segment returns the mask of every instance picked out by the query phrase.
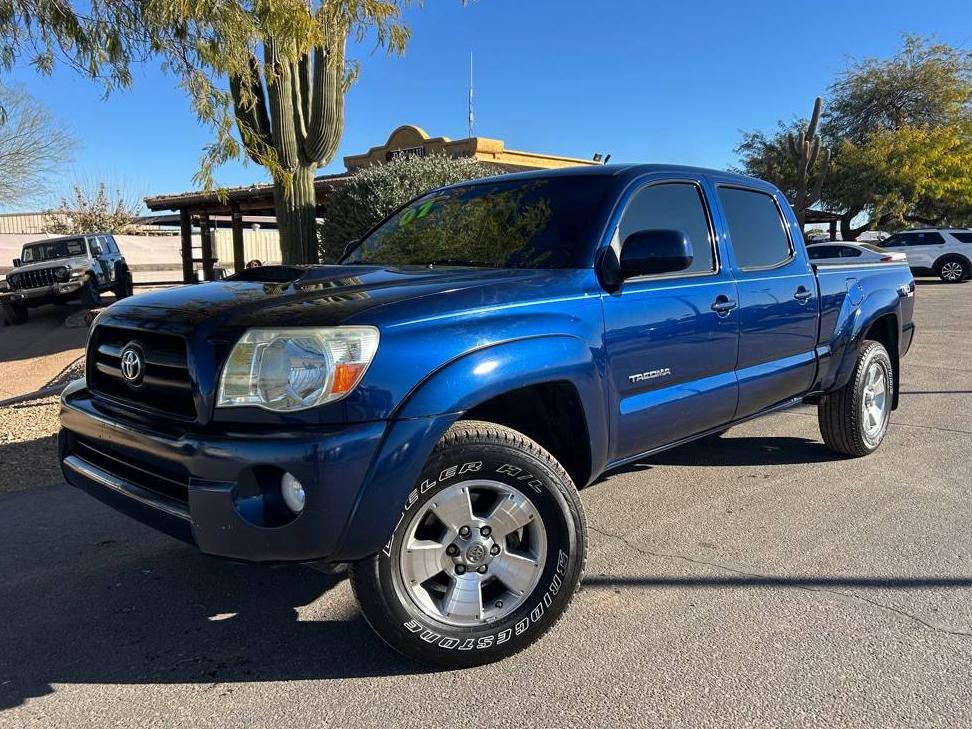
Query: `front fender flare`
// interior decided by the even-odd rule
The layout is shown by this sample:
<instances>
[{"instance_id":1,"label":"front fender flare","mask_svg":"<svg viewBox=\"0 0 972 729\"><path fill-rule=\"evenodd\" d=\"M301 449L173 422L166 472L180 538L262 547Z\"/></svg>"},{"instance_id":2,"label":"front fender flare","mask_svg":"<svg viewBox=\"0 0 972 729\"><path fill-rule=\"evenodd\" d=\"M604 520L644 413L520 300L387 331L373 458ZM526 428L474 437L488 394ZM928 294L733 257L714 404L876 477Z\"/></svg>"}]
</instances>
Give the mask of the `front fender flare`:
<instances>
[{"instance_id":1,"label":"front fender flare","mask_svg":"<svg viewBox=\"0 0 972 729\"><path fill-rule=\"evenodd\" d=\"M498 395L535 384L564 381L570 382L578 392L591 442L593 466L595 470L605 462L607 450L607 432L601 374L591 347L579 338L560 335L543 336L500 343L472 351L450 361L428 376L412 390L395 412L380 449L360 490L340 543L338 559L345 561L361 559L380 550L395 529L417 483L422 469L442 435L468 410Z\"/></svg>"}]
</instances>

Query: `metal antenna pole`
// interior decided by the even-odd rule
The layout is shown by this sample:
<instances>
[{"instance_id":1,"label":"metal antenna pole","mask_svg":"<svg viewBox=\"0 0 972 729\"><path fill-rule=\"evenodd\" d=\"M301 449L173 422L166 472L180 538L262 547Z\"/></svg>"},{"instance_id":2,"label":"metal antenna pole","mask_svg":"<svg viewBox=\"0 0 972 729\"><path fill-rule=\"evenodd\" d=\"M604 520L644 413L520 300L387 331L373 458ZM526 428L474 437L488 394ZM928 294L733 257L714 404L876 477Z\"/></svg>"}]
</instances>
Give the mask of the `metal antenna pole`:
<instances>
[{"instance_id":1,"label":"metal antenna pole","mask_svg":"<svg viewBox=\"0 0 972 729\"><path fill-rule=\"evenodd\" d=\"M474 102L473 69L473 54L471 50L470 54L469 77L468 117L468 137L471 138L474 136L474 124L475 120L474 115Z\"/></svg>"}]
</instances>

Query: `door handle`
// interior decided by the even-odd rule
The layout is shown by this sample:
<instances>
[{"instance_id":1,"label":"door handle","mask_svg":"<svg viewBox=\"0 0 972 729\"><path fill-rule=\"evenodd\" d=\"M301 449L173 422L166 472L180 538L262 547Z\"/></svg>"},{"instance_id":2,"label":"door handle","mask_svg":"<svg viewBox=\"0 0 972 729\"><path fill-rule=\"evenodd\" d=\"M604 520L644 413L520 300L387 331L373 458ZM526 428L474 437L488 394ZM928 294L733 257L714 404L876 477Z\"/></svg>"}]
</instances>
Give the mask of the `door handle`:
<instances>
[{"instance_id":1,"label":"door handle","mask_svg":"<svg viewBox=\"0 0 972 729\"><path fill-rule=\"evenodd\" d=\"M711 306L711 309L721 316L724 316L734 309L738 306L737 302L725 295L719 295Z\"/></svg>"},{"instance_id":2,"label":"door handle","mask_svg":"<svg viewBox=\"0 0 972 729\"><path fill-rule=\"evenodd\" d=\"M807 289L803 286L800 286L794 294L793 298L802 303L806 303L810 299L813 297L813 293Z\"/></svg>"}]
</instances>

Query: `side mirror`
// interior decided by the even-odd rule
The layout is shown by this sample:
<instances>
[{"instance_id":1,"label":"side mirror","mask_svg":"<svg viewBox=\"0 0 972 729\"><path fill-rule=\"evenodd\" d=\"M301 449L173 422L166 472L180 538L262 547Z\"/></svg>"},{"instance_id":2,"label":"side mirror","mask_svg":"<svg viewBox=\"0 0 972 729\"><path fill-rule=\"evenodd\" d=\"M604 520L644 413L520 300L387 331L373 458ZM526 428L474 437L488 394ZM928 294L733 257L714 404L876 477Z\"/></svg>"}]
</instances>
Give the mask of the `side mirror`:
<instances>
[{"instance_id":1,"label":"side mirror","mask_svg":"<svg viewBox=\"0 0 972 729\"><path fill-rule=\"evenodd\" d=\"M20 267L22 264L22 260L19 258L15 258L12 262L14 267Z\"/></svg>"},{"instance_id":2,"label":"side mirror","mask_svg":"<svg viewBox=\"0 0 972 729\"><path fill-rule=\"evenodd\" d=\"M623 280L644 275L671 273L682 271L691 266L694 258L692 245L686 233L677 230L665 229L648 229L632 233L623 242L620 260L620 273Z\"/></svg>"},{"instance_id":3,"label":"side mirror","mask_svg":"<svg viewBox=\"0 0 972 729\"><path fill-rule=\"evenodd\" d=\"M91 245L91 252L94 257L98 257L102 255L103 251L100 245Z\"/></svg>"}]
</instances>

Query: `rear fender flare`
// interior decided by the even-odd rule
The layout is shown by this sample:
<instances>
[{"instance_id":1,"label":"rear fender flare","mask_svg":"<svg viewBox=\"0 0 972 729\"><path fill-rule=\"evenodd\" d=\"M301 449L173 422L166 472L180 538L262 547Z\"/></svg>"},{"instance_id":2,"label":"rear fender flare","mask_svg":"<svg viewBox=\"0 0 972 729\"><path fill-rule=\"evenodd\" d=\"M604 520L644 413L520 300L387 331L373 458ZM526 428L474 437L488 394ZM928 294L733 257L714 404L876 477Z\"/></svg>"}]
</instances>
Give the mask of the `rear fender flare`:
<instances>
[{"instance_id":1,"label":"rear fender flare","mask_svg":"<svg viewBox=\"0 0 972 729\"><path fill-rule=\"evenodd\" d=\"M840 389L850 381L867 332L878 319L889 314L894 315L898 320L898 342L901 336L898 292L882 289L866 296L859 307L853 307L849 301L849 297L845 300L840 322L836 328L831 346L831 356L835 364L832 368L833 375L828 382L824 382L824 389L829 392ZM898 352L888 352L892 358L897 358Z\"/></svg>"}]
</instances>

